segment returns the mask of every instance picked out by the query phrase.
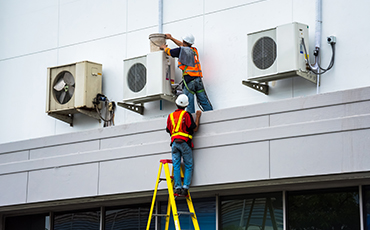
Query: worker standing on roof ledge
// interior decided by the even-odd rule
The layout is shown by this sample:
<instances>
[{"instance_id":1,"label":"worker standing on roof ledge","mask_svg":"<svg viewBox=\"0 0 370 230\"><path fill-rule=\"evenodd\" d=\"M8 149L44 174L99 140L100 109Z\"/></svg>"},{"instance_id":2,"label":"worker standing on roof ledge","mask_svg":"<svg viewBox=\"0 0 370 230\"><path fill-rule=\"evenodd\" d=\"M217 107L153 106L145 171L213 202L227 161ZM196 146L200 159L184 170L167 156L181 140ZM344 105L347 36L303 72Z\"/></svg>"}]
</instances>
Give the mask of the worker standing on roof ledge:
<instances>
[{"instance_id":1,"label":"worker standing on roof ledge","mask_svg":"<svg viewBox=\"0 0 370 230\"><path fill-rule=\"evenodd\" d=\"M196 95L199 107L204 111L208 111L213 110L212 106L205 91L204 86L202 80L202 76L203 78L198 52L196 48L191 46L194 44L194 36L191 34L184 36L181 41L173 38L171 34L166 34L166 39L170 39L180 47L172 49L168 48L167 49L167 45L161 45L160 49L165 51L169 56L176 57L178 58L178 67L182 70L183 74L183 84L184 82L183 92L188 96L189 100L189 104L187 108L187 112L193 113L195 112L194 101L194 94Z\"/></svg>"},{"instance_id":2,"label":"worker standing on roof ledge","mask_svg":"<svg viewBox=\"0 0 370 230\"><path fill-rule=\"evenodd\" d=\"M174 173L174 193L180 195L188 196L188 190L191 182L193 169L193 160L192 147L193 149L192 137L193 133L197 131L199 126L200 117L202 112L199 109L196 113L195 123L192 115L184 109L189 105L188 97L184 94L180 94L177 98L175 102L178 108L177 110L176 110L168 116L166 131L171 135L172 158ZM183 158L185 168L183 186L182 184L180 166L181 168L181 158Z\"/></svg>"}]
</instances>

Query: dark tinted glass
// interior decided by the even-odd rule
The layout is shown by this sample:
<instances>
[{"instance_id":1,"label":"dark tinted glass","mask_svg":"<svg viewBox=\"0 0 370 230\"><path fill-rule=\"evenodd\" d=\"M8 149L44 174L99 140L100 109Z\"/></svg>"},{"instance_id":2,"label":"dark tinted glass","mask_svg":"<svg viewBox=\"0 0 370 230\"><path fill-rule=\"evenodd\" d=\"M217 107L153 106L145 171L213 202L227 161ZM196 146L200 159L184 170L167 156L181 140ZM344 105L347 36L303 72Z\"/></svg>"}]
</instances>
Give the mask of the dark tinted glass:
<instances>
[{"instance_id":1,"label":"dark tinted glass","mask_svg":"<svg viewBox=\"0 0 370 230\"><path fill-rule=\"evenodd\" d=\"M96 210L97 211L81 211L77 212L61 213L56 213L54 216L54 230L99 230L100 226L100 211Z\"/></svg>"},{"instance_id":2,"label":"dark tinted glass","mask_svg":"<svg viewBox=\"0 0 370 230\"><path fill-rule=\"evenodd\" d=\"M293 230L352 230L356 230L360 229L359 198L357 187L352 189L349 189L318 191L291 193L288 196L288 229Z\"/></svg>"},{"instance_id":3,"label":"dark tinted glass","mask_svg":"<svg viewBox=\"0 0 370 230\"><path fill-rule=\"evenodd\" d=\"M37 214L39 215L34 215L18 216L5 218L5 230L49 230L49 215L47 214Z\"/></svg>"},{"instance_id":4,"label":"dark tinted glass","mask_svg":"<svg viewBox=\"0 0 370 230\"><path fill-rule=\"evenodd\" d=\"M221 230L241 230L264 229L280 230L283 229L283 216L282 193L273 193L275 194L257 195L250 195L222 198L221 205Z\"/></svg>"},{"instance_id":5,"label":"dark tinted glass","mask_svg":"<svg viewBox=\"0 0 370 230\"><path fill-rule=\"evenodd\" d=\"M211 199L196 199L192 200L196 214L200 230L216 230L216 202L213 198ZM190 215L180 215L180 226L182 230L187 229L185 230L190 230L194 229L192 220ZM178 200L176 201L178 212L189 212L185 199L183 200ZM166 214L167 210L167 202L162 202L160 210L162 214ZM172 215L171 211L171 216L169 224L169 230L173 230L175 229ZM161 216L161 229L164 230L165 228L165 218Z\"/></svg>"},{"instance_id":6,"label":"dark tinted glass","mask_svg":"<svg viewBox=\"0 0 370 230\"><path fill-rule=\"evenodd\" d=\"M106 211L105 220L106 221L105 226L105 230L145 230L149 216L150 206L145 206L127 207L114 209ZM155 222L151 220L151 225L150 229L155 229Z\"/></svg>"}]
</instances>

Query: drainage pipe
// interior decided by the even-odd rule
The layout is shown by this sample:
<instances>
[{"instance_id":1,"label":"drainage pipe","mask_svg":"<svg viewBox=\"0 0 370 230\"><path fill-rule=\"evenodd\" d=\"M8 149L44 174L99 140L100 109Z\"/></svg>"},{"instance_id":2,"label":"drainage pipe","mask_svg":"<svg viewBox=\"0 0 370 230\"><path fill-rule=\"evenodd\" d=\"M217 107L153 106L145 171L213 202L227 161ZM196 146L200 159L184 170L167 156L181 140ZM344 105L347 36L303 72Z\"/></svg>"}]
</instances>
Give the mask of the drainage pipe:
<instances>
[{"instance_id":1,"label":"drainage pipe","mask_svg":"<svg viewBox=\"0 0 370 230\"><path fill-rule=\"evenodd\" d=\"M159 0L158 3L158 33L163 33L163 0Z\"/></svg>"},{"instance_id":2,"label":"drainage pipe","mask_svg":"<svg viewBox=\"0 0 370 230\"><path fill-rule=\"evenodd\" d=\"M158 33L163 33L163 0L158 0ZM160 110L164 109L163 108L162 100L160 100Z\"/></svg>"},{"instance_id":3,"label":"drainage pipe","mask_svg":"<svg viewBox=\"0 0 370 230\"><path fill-rule=\"evenodd\" d=\"M315 51L319 52L318 53L318 54L315 58L315 66L313 67L317 68L317 72L320 73L319 63L320 61L320 52L322 31L322 0L316 0L316 12L315 31ZM321 74L318 74L317 77L317 94L319 94L320 80L321 82L320 75Z\"/></svg>"}]
</instances>

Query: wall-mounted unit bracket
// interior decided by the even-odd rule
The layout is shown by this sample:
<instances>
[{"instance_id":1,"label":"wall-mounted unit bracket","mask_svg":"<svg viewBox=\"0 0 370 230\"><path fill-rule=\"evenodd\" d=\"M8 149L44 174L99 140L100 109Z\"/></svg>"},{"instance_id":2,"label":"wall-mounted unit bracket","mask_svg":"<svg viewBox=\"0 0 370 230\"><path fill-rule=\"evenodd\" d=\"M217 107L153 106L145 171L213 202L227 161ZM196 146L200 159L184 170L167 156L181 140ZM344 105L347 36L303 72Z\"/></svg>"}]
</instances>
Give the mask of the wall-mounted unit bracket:
<instances>
[{"instance_id":1,"label":"wall-mounted unit bracket","mask_svg":"<svg viewBox=\"0 0 370 230\"><path fill-rule=\"evenodd\" d=\"M73 127L73 114L64 114L52 113L48 113L48 115L55 118L67 123L72 127Z\"/></svg>"},{"instance_id":2,"label":"wall-mounted unit bracket","mask_svg":"<svg viewBox=\"0 0 370 230\"><path fill-rule=\"evenodd\" d=\"M140 114L143 115L144 111L144 107L142 103L139 105L132 104L120 102L117 102L118 105L122 107L132 111Z\"/></svg>"},{"instance_id":3,"label":"wall-mounted unit bracket","mask_svg":"<svg viewBox=\"0 0 370 230\"><path fill-rule=\"evenodd\" d=\"M56 112L49 112L48 115L62 121L68 123L72 128L73 126L73 120L74 114L79 113L83 114L98 120L100 124L101 120L98 113L94 110L85 108L76 108L73 110L64 111Z\"/></svg>"},{"instance_id":4,"label":"wall-mounted unit bracket","mask_svg":"<svg viewBox=\"0 0 370 230\"><path fill-rule=\"evenodd\" d=\"M243 84L249 87L265 94L266 95L268 95L269 91L269 87L267 83L263 84L255 82L247 81L243 80L242 83Z\"/></svg>"},{"instance_id":5,"label":"wall-mounted unit bracket","mask_svg":"<svg viewBox=\"0 0 370 230\"><path fill-rule=\"evenodd\" d=\"M101 123L101 119L97 111L96 110L92 110L86 109L77 108L77 110L76 108L77 112L84 114L95 119L99 120L99 123Z\"/></svg>"},{"instance_id":6,"label":"wall-mounted unit bracket","mask_svg":"<svg viewBox=\"0 0 370 230\"><path fill-rule=\"evenodd\" d=\"M316 84L317 82L317 75L310 71L308 72L302 71L301 69L297 71L296 70L296 74L304 78L309 81L311 81L311 82Z\"/></svg>"}]
</instances>

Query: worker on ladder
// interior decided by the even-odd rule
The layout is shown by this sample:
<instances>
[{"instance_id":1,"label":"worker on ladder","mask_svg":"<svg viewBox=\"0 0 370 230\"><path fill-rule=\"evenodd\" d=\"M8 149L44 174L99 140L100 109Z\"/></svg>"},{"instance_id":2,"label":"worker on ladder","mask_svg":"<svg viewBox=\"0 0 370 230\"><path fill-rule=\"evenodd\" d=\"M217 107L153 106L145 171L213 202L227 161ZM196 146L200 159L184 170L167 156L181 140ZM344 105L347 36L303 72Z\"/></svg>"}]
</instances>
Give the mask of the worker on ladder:
<instances>
[{"instance_id":1,"label":"worker on ladder","mask_svg":"<svg viewBox=\"0 0 370 230\"><path fill-rule=\"evenodd\" d=\"M193 160L192 147L193 149L192 137L193 133L197 131L199 127L200 116L202 112L200 110L196 111L195 123L192 115L184 109L189 105L188 97L184 94L180 94L177 98L175 102L178 108L177 110L176 110L168 116L166 131L171 135L172 158L174 174L174 195L181 195L185 196L188 195L188 190L191 182L193 169ZM183 159L185 167L183 186L181 179L181 173L180 169L181 165L181 158Z\"/></svg>"},{"instance_id":2,"label":"worker on ladder","mask_svg":"<svg viewBox=\"0 0 370 230\"><path fill-rule=\"evenodd\" d=\"M196 48L192 46L195 40L193 35L189 34L183 37L183 41L178 40L173 38L171 34L166 34L166 39L170 39L180 47L173 49L167 48L167 45L161 45L160 49L165 51L167 55L178 58L178 67L182 70L183 74L183 91L189 100L189 105L186 110L191 113L195 113L194 100L194 95L196 95L198 104L200 108L204 111L208 111L213 110L212 106L208 97L205 91L204 86L202 80L202 76L203 78L198 52Z\"/></svg>"}]
</instances>

